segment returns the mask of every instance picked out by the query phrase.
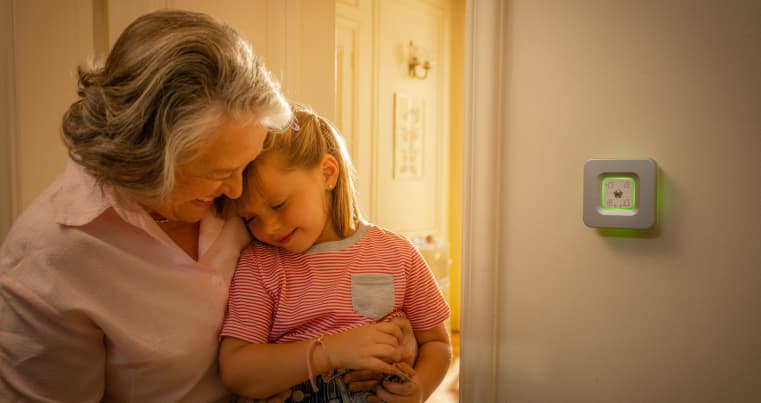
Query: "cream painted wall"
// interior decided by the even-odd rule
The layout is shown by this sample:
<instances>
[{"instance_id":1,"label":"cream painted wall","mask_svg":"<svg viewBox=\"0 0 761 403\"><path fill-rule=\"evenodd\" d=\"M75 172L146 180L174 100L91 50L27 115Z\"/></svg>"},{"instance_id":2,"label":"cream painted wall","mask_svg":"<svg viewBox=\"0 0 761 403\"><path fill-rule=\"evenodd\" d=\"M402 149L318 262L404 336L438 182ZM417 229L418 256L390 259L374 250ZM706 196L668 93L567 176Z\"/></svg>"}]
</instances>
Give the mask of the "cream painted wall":
<instances>
[{"instance_id":1,"label":"cream painted wall","mask_svg":"<svg viewBox=\"0 0 761 403\"><path fill-rule=\"evenodd\" d=\"M523 402L755 402L761 400L761 254L759 239L761 187L757 176L761 171L761 2L744 0L660 1L594 0L560 1L514 0L507 1L505 131L503 145L501 251L505 257L499 270L498 347L498 401ZM653 157L659 165L659 218L655 230L637 237L616 236L585 227L582 221L582 173L585 160L600 157Z\"/></svg>"},{"instance_id":2,"label":"cream painted wall","mask_svg":"<svg viewBox=\"0 0 761 403\"><path fill-rule=\"evenodd\" d=\"M373 160L373 150L376 139L374 135L373 111L374 105L372 84L374 75L373 56L373 43L374 25L372 0L337 0L336 5L336 115L335 124L340 131L351 154L356 171L358 196L361 210L368 219L373 220L375 206L372 205L371 190L372 179L375 175Z\"/></svg>"},{"instance_id":3,"label":"cream painted wall","mask_svg":"<svg viewBox=\"0 0 761 403\"><path fill-rule=\"evenodd\" d=\"M12 178L11 168L15 165L11 160L14 156L15 145L12 141L11 133L15 132L15 127L14 113L12 109L15 103L13 56L13 21L12 0L0 0L0 54L4 55L0 60L0 243L10 227L13 220L13 215L15 198L14 185Z\"/></svg>"},{"instance_id":4,"label":"cream painted wall","mask_svg":"<svg viewBox=\"0 0 761 403\"><path fill-rule=\"evenodd\" d=\"M449 215L449 154L450 4L450 0L337 0L337 52L337 123L348 143L357 169L362 211L370 221L413 237L432 235L439 239L447 239ZM397 170L395 158L401 154L403 139L399 128L396 106L400 96L418 104L422 123L419 127L420 140L416 142L416 161L421 161L417 175L407 176ZM412 79L407 72L408 45L411 40L422 50L421 55L434 63L425 80Z\"/></svg>"},{"instance_id":5,"label":"cream painted wall","mask_svg":"<svg viewBox=\"0 0 761 403\"><path fill-rule=\"evenodd\" d=\"M375 222L411 236L424 236L429 234L439 237L446 237L448 230L449 119L449 24L448 19L449 5L447 1L414 1L387 0L376 2L374 14L376 35L374 65L377 70L375 85L375 127L377 139L373 150L374 172L372 192ZM395 159L399 146L396 126L395 105L400 94L421 102L422 120L419 158L422 162L420 175L412 178L402 177L395 168ZM407 48L411 40L424 50L434 65L425 80L410 78L407 73Z\"/></svg>"},{"instance_id":6,"label":"cream painted wall","mask_svg":"<svg viewBox=\"0 0 761 403\"><path fill-rule=\"evenodd\" d=\"M76 95L76 68L93 49L91 0L73 0L59 1L41 0L23 1L15 0L12 4L14 21L13 28L13 50L15 89L13 93L14 104L11 109L15 119L15 137L12 141L15 145L15 157L11 161L16 164L10 168L16 182L14 217L49 183L62 171L67 159L66 151L60 139L60 122L63 114Z\"/></svg>"}]
</instances>

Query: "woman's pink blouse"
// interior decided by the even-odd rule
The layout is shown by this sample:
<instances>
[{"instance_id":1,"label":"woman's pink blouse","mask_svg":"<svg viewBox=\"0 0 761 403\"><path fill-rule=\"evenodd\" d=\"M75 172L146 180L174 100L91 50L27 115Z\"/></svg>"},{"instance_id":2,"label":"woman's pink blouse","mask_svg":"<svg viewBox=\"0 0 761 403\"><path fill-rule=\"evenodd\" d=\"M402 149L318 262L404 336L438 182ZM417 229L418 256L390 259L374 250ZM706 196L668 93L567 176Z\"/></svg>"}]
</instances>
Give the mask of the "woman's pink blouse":
<instances>
[{"instance_id":1,"label":"woman's pink blouse","mask_svg":"<svg viewBox=\"0 0 761 403\"><path fill-rule=\"evenodd\" d=\"M218 334L224 314L229 283L241 249L248 243L249 238L240 220L233 217L225 220L210 213L201 221L198 261L193 260L177 246L139 206L121 201L110 191L101 189L76 163L69 162L66 173L34 201L18 219L0 248L0 401L131 402L208 402L223 401L229 398L218 377L217 358Z\"/></svg>"}]
</instances>

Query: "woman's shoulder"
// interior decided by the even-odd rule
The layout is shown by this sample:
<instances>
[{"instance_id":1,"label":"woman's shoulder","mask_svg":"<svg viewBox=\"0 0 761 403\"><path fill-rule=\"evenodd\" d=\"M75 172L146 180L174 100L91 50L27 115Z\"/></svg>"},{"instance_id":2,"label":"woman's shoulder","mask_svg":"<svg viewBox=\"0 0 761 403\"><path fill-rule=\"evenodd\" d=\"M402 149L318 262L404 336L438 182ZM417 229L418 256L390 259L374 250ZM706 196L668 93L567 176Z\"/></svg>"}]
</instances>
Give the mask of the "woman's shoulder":
<instances>
[{"instance_id":1,"label":"woman's shoulder","mask_svg":"<svg viewBox=\"0 0 761 403\"><path fill-rule=\"evenodd\" d=\"M66 295L74 294L83 288L90 270L94 268L101 268L109 259L100 259L103 242L77 227L70 227L56 222L54 212L47 199L48 193L44 193L25 209L15 222L0 247L0 277L5 284L26 288L43 300L61 302L70 300ZM66 284L66 287L56 287L57 284Z\"/></svg>"},{"instance_id":2,"label":"woman's shoulder","mask_svg":"<svg viewBox=\"0 0 761 403\"><path fill-rule=\"evenodd\" d=\"M62 226L56 222L50 199L55 189L49 188L31 202L17 218L4 239L0 251L1 258L0 263L4 267L9 263L9 259L26 257L33 253L38 254L59 250L63 252L68 248L67 241L70 237L64 235Z\"/></svg>"}]
</instances>

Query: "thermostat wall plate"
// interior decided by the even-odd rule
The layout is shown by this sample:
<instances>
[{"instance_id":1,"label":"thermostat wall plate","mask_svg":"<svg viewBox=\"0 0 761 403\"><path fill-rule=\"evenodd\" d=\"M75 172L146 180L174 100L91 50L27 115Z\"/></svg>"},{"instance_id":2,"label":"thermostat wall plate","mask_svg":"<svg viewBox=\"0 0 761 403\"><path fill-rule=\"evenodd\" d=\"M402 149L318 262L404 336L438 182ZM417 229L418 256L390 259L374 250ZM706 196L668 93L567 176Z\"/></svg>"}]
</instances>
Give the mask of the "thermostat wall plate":
<instances>
[{"instance_id":1,"label":"thermostat wall plate","mask_svg":"<svg viewBox=\"0 0 761 403\"><path fill-rule=\"evenodd\" d=\"M585 224L590 227L605 228L621 228L646 230L655 225L656 217L657 167L655 160L649 159L591 159L586 162L584 168L584 200L583 219Z\"/></svg>"}]
</instances>

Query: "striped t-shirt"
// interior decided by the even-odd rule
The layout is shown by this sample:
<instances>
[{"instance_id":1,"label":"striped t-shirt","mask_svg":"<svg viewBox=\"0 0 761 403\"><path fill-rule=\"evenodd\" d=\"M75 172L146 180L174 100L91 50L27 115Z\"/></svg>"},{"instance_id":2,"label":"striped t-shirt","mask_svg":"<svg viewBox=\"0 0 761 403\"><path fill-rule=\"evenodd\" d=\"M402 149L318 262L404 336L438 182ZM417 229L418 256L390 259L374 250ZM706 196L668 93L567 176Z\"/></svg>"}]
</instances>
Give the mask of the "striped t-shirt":
<instances>
[{"instance_id":1,"label":"striped t-shirt","mask_svg":"<svg viewBox=\"0 0 761 403\"><path fill-rule=\"evenodd\" d=\"M407 238L371 224L362 223L354 235L343 240L318 244L302 253L295 253L255 241L242 252L230 289L228 304L221 335L234 337L250 343L286 343L337 333L378 320L383 321L395 316L407 317L415 332L427 331L444 322L450 316L450 310L429 268L422 257Z\"/></svg>"}]
</instances>

